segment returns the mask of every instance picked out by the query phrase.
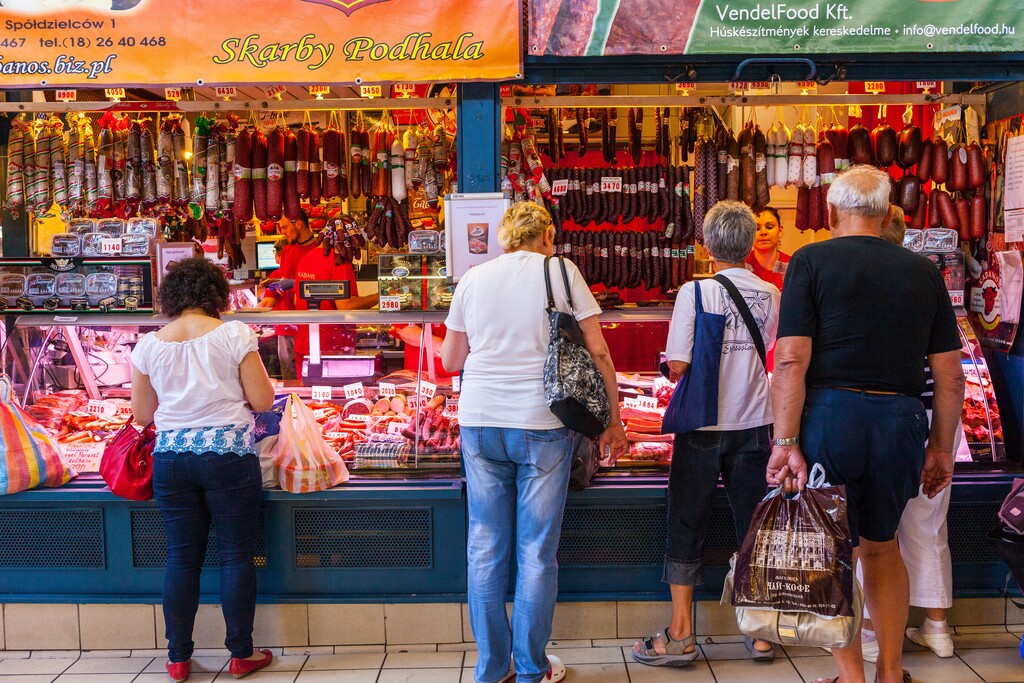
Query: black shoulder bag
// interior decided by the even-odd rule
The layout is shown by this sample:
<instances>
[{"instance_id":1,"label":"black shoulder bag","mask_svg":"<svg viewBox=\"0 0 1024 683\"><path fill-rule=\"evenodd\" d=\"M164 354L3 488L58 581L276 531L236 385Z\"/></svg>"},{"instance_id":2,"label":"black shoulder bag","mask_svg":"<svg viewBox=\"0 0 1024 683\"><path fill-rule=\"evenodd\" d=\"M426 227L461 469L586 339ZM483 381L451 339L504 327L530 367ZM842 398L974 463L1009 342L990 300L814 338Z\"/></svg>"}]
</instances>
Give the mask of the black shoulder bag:
<instances>
[{"instance_id":1,"label":"black shoulder bag","mask_svg":"<svg viewBox=\"0 0 1024 683\"><path fill-rule=\"evenodd\" d=\"M716 274L713 279L718 282L726 289L747 327L766 373L767 373L767 354L762 334L746 302L733 282L722 274Z\"/></svg>"}]
</instances>

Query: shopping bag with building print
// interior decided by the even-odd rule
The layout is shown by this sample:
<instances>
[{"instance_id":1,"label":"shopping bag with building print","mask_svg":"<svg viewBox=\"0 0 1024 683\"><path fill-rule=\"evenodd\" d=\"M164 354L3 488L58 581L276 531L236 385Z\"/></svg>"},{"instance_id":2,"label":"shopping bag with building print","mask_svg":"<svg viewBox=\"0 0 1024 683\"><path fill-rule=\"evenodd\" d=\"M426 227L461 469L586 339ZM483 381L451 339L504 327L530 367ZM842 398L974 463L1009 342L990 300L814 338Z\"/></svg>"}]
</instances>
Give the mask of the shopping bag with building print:
<instances>
[{"instance_id":1,"label":"shopping bag with building print","mask_svg":"<svg viewBox=\"0 0 1024 683\"><path fill-rule=\"evenodd\" d=\"M312 411L293 393L288 399L281 421L279 437L274 454L281 489L294 493L304 493L325 490L348 480L349 474L342 458L324 439Z\"/></svg>"},{"instance_id":2,"label":"shopping bag with building print","mask_svg":"<svg viewBox=\"0 0 1024 683\"><path fill-rule=\"evenodd\" d=\"M854 617L854 578L852 562L853 548L848 522L845 486L827 486L821 465L814 465L806 490L792 498L783 495L780 488L769 494L756 508L750 528L738 552L734 575L732 603L735 607L758 608L789 612L805 612L824 617Z\"/></svg>"},{"instance_id":3,"label":"shopping bag with building print","mask_svg":"<svg viewBox=\"0 0 1024 683\"><path fill-rule=\"evenodd\" d=\"M34 419L19 406L14 398L10 380L5 376L0 375L0 494L11 494L41 486L56 487L66 483L77 474L64 463L54 438Z\"/></svg>"}]
</instances>

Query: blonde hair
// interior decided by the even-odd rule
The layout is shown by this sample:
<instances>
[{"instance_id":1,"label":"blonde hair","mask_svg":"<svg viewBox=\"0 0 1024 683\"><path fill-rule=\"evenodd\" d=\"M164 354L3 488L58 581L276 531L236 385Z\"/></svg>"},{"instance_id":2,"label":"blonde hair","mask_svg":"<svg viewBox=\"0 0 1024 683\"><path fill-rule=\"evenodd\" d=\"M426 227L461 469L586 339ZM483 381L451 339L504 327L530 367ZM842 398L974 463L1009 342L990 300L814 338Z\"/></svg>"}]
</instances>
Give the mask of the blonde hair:
<instances>
[{"instance_id":1,"label":"blonde hair","mask_svg":"<svg viewBox=\"0 0 1024 683\"><path fill-rule=\"evenodd\" d=\"M901 207L893 205L890 209L889 219L881 232L880 237L897 245L902 246L905 232L906 232L905 214Z\"/></svg>"},{"instance_id":2,"label":"blonde hair","mask_svg":"<svg viewBox=\"0 0 1024 683\"><path fill-rule=\"evenodd\" d=\"M552 220L547 210L543 207L531 201L525 201L514 204L506 211L498 228L497 235L499 243L506 252L515 250L532 241L541 238L552 224Z\"/></svg>"}]
</instances>

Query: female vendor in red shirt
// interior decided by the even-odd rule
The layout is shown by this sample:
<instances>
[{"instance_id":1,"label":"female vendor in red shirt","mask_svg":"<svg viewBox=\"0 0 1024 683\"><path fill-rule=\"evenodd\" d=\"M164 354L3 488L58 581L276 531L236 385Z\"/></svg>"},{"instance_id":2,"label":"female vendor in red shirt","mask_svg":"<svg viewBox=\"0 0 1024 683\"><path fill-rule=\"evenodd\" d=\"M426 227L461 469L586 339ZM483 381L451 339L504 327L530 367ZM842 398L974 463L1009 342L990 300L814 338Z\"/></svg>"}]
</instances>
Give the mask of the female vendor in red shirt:
<instances>
[{"instance_id":1,"label":"female vendor in red shirt","mask_svg":"<svg viewBox=\"0 0 1024 683\"><path fill-rule=\"evenodd\" d=\"M763 208L756 216L757 228L753 250L746 260L748 268L761 279L774 285L781 290L790 256L780 250L780 241L783 230L778 210L771 206Z\"/></svg>"}]
</instances>

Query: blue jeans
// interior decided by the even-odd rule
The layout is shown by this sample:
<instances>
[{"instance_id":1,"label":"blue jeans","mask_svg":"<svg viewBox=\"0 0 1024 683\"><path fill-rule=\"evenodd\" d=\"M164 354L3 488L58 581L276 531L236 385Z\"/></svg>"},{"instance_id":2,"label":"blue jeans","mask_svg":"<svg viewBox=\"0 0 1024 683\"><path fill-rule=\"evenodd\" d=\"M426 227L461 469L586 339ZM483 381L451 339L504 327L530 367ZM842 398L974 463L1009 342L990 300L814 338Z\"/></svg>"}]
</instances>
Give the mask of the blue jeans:
<instances>
[{"instance_id":1,"label":"blue jeans","mask_svg":"<svg viewBox=\"0 0 1024 683\"><path fill-rule=\"evenodd\" d=\"M550 636L557 593L557 554L571 462L571 439L568 429L537 430L465 426L461 428L461 443L466 472L469 526L467 550L469 616L480 654L475 670L476 683L496 683L509 672L510 654L514 659L519 683L538 683L550 669L544 649ZM517 577L511 626L506 613L505 602L508 589L510 556L514 545L516 553Z\"/></svg>"},{"instance_id":2,"label":"blue jeans","mask_svg":"<svg viewBox=\"0 0 1024 683\"><path fill-rule=\"evenodd\" d=\"M225 644L233 657L244 658L253 654L252 635L255 611L256 581L254 562L257 522L261 498L261 471L257 456L211 453L202 454L162 452L154 454L153 474L154 494L163 520L167 542L167 561L163 590L163 607L170 662L181 662L190 660L194 649L192 633L199 602L200 574L206 551L211 519L215 522L221 565L221 597L226 629Z\"/></svg>"},{"instance_id":3,"label":"blue jeans","mask_svg":"<svg viewBox=\"0 0 1024 683\"><path fill-rule=\"evenodd\" d=\"M727 431L693 431L675 436L668 489L667 538L662 581L674 585L692 586L703 583L703 546L720 475L732 510L735 532L741 545L748 530L755 508L767 493L766 472L771 446L770 425L741 430Z\"/></svg>"}]
</instances>

